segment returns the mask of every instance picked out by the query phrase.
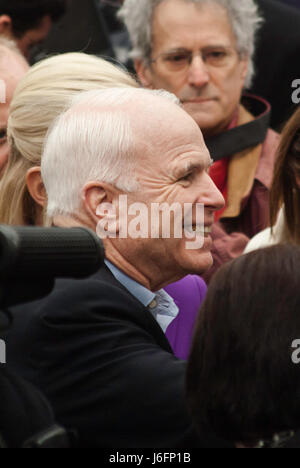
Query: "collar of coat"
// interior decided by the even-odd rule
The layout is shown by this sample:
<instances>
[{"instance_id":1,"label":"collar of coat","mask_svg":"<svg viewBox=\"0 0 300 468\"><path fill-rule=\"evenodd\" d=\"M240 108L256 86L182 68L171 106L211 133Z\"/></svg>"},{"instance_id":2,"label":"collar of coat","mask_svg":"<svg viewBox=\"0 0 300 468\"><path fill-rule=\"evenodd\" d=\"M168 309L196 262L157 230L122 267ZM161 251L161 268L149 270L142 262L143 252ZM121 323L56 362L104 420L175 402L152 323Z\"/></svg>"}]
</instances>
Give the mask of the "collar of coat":
<instances>
[{"instance_id":1,"label":"collar of coat","mask_svg":"<svg viewBox=\"0 0 300 468\"><path fill-rule=\"evenodd\" d=\"M206 144L214 161L216 161L240 152L263 143L266 137L270 122L271 108L270 104L262 98L248 94L245 94L242 99L239 109L239 115L236 127L225 131L215 136L206 139Z\"/></svg>"},{"instance_id":2,"label":"collar of coat","mask_svg":"<svg viewBox=\"0 0 300 468\"><path fill-rule=\"evenodd\" d=\"M263 185L268 186L267 180L269 176L268 172L259 170L261 159L263 144L266 140L269 126L271 106L264 99L249 95L245 95L242 100L239 110L237 126L214 137L207 139L206 143L214 161L222 159L226 157L230 157L227 176L227 204L221 218L231 218L239 216L243 208L244 201L250 196L253 186L255 178L259 179ZM259 175L261 171L261 178Z\"/></svg>"}]
</instances>

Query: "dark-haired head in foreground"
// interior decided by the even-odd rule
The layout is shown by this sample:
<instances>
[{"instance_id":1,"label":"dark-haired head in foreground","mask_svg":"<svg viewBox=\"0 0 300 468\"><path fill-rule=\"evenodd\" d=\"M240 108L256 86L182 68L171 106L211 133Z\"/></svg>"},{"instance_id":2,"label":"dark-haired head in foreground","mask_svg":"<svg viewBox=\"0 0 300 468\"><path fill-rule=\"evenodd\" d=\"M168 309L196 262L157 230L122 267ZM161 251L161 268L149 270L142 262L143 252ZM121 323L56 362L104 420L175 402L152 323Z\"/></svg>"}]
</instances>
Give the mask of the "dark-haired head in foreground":
<instances>
[{"instance_id":1,"label":"dark-haired head in foreground","mask_svg":"<svg viewBox=\"0 0 300 468\"><path fill-rule=\"evenodd\" d=\"M187 395L189 407L197 426L211 428L220 436L247 446L256 446L260 440L272 440L274 435L300 429L300 368L292 360L292 356L295 351L292 346L293 341L300 338L300 248L292 245L279 245L253 252L223 266L215 276L209 288L207 297L199 315L187 372Z\"/></svg>"},{"instance_id":2,"label":"dark-haired head in foreground","mask_svg":"<svg viewBox=\"0 0 300 468\"><path fill-rule=\"evenodd\" d=\"M290 119L283 130L274 171L274 177L270 194L270 214L271 226L275 229L277 220L278 212L284 203L285 230L283 238L296 244L300 245L300 105L297 110Z\"/></svg>"},{"instance_id":3,"label":"dark-haired head in foreground","mask_svg":"<svg viewBox=\"0 0 300 468\"><path fill-rule=\"evenodd\" d=\"M67 0L0 0L0 34L3 34L16 41L19 48L26 58L29 58L30 49L34 46L45 40L51 28L53 22L55 22L65 13L67 5Z\"/></svg>"}]
</instances>

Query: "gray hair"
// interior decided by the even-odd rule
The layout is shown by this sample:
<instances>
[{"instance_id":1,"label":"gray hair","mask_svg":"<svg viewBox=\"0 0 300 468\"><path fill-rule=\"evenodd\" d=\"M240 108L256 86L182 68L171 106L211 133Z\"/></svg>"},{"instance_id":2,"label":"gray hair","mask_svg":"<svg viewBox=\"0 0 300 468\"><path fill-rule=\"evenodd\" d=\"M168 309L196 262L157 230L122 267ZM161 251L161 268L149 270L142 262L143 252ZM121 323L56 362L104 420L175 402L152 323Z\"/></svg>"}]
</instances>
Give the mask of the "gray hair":
<instances>
[{"instance_id":1,"label":"gray hair","mask_svg":"<svg viewBox=\"0 0 300 468\"><path fill-rule=\"evenodd\" d=\"M213 3L221 4L226 10L237 42L238 52L241 57L249 57L249 62L248 73L245 84L246 89L250 87L254 74L254 63L255 41L257 32L264 21L254 0L182 0L198 4ZM123 5L118 14L119 18L123 20L128 29L133 49L130 56L135 59L141 59L148 62L151 56L152 40L151 26L154 13L156 7L165 0L125 0Z\"/></svg>"},{"instance_id":2,"label":"gray hair","mask_svg":"<svg viewBox=\"0 0 300 468\"><path fill-rule=\"evenodd\" d=\"M61 214L65 215L78 213L82 205L82 188L90 181L96 181L110 183L121 191L130 192L138 190L138 183L135 175L136 157L136 141L133 129L131 108L133 103L143 106L146 98L151 98L151 106L153 97L159 97L175 104L179 104L178 99L173 95L165 91L128 88L108 88L110 89L84 92L72 98L68 107L55 121L47 135L41 165L42 175L48 198L47 215L51 217Z\"/></svg>"}]
</instances>

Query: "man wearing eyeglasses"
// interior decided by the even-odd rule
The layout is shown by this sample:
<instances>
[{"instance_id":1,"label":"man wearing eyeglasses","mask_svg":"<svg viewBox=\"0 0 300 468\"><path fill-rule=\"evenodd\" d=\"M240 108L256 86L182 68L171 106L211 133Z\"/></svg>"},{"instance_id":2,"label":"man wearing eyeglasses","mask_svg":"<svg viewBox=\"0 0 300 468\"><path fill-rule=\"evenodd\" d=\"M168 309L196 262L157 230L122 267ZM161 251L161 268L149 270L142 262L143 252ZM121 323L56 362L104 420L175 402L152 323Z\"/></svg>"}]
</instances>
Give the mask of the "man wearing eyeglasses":
<instances>
[{"instance_id":1,"label":"man wearing eyeglasses","mask_svg":"<svg viewBox=\"0 0 300 468\"><path fill-rule=\"evenodd\" d=\"M150 88L163 88L177 95L186 111L194 118L204 135L206 143L215 162L211 169L210 175L226 200L226 208L216 214L216 223L214 229L214 251L215 269L224 262L241 254L249 238L266 227L268 223L269 190L272 178L278 135L269 129L270 106L267 102L254 96L244 95L243 91L250 86L254 73L253 59L255 38L262 20L254 0L125 0L119 14L127 26L133 47L132 56L138 76L143 86Z\"/></svg>"}]
</instances>

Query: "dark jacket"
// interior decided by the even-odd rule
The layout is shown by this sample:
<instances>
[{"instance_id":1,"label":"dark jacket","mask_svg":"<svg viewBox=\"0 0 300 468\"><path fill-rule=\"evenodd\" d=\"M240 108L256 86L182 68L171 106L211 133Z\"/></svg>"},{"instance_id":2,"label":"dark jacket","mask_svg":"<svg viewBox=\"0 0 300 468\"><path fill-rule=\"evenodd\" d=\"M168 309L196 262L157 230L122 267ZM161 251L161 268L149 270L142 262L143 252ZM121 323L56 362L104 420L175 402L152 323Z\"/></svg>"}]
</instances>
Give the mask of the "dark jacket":
<instances>
[{"instance_id":1,"label":"dark jacket","mask_svg":"<svg viewBox=\"0 0 300 468\"><path fill-rule=\"evenodd\" d=\"M216 446L217 442L207 435L199 439L193 432L184 399L184 378L186 363L175 358L164 334L150 312L115 279L107 268L103 267L95 276L86 280L58 280L52 294L43 300L14 309L15 325L6 338L10 365L44 392L52 404L58 421L68 428L78 430L80 447L173 447L184 444L194 447Z\"/></svg>"},{"instance_id":2,"label":"dark jacket","mask_svg":"<svg viewBox=\"0 0 300 468\"><path fill-rule=\"evenodd\" d=\"M37 438L38 434L48 430L55 425L53 414L45 398L31 385L9 370L8 365L0 365L0 448L20 448L33 437ZM55 447L48 438L49 445L45 445L45 447ZM60 446L58 439L52 441Z\"/></svg>"}]
</instances>

